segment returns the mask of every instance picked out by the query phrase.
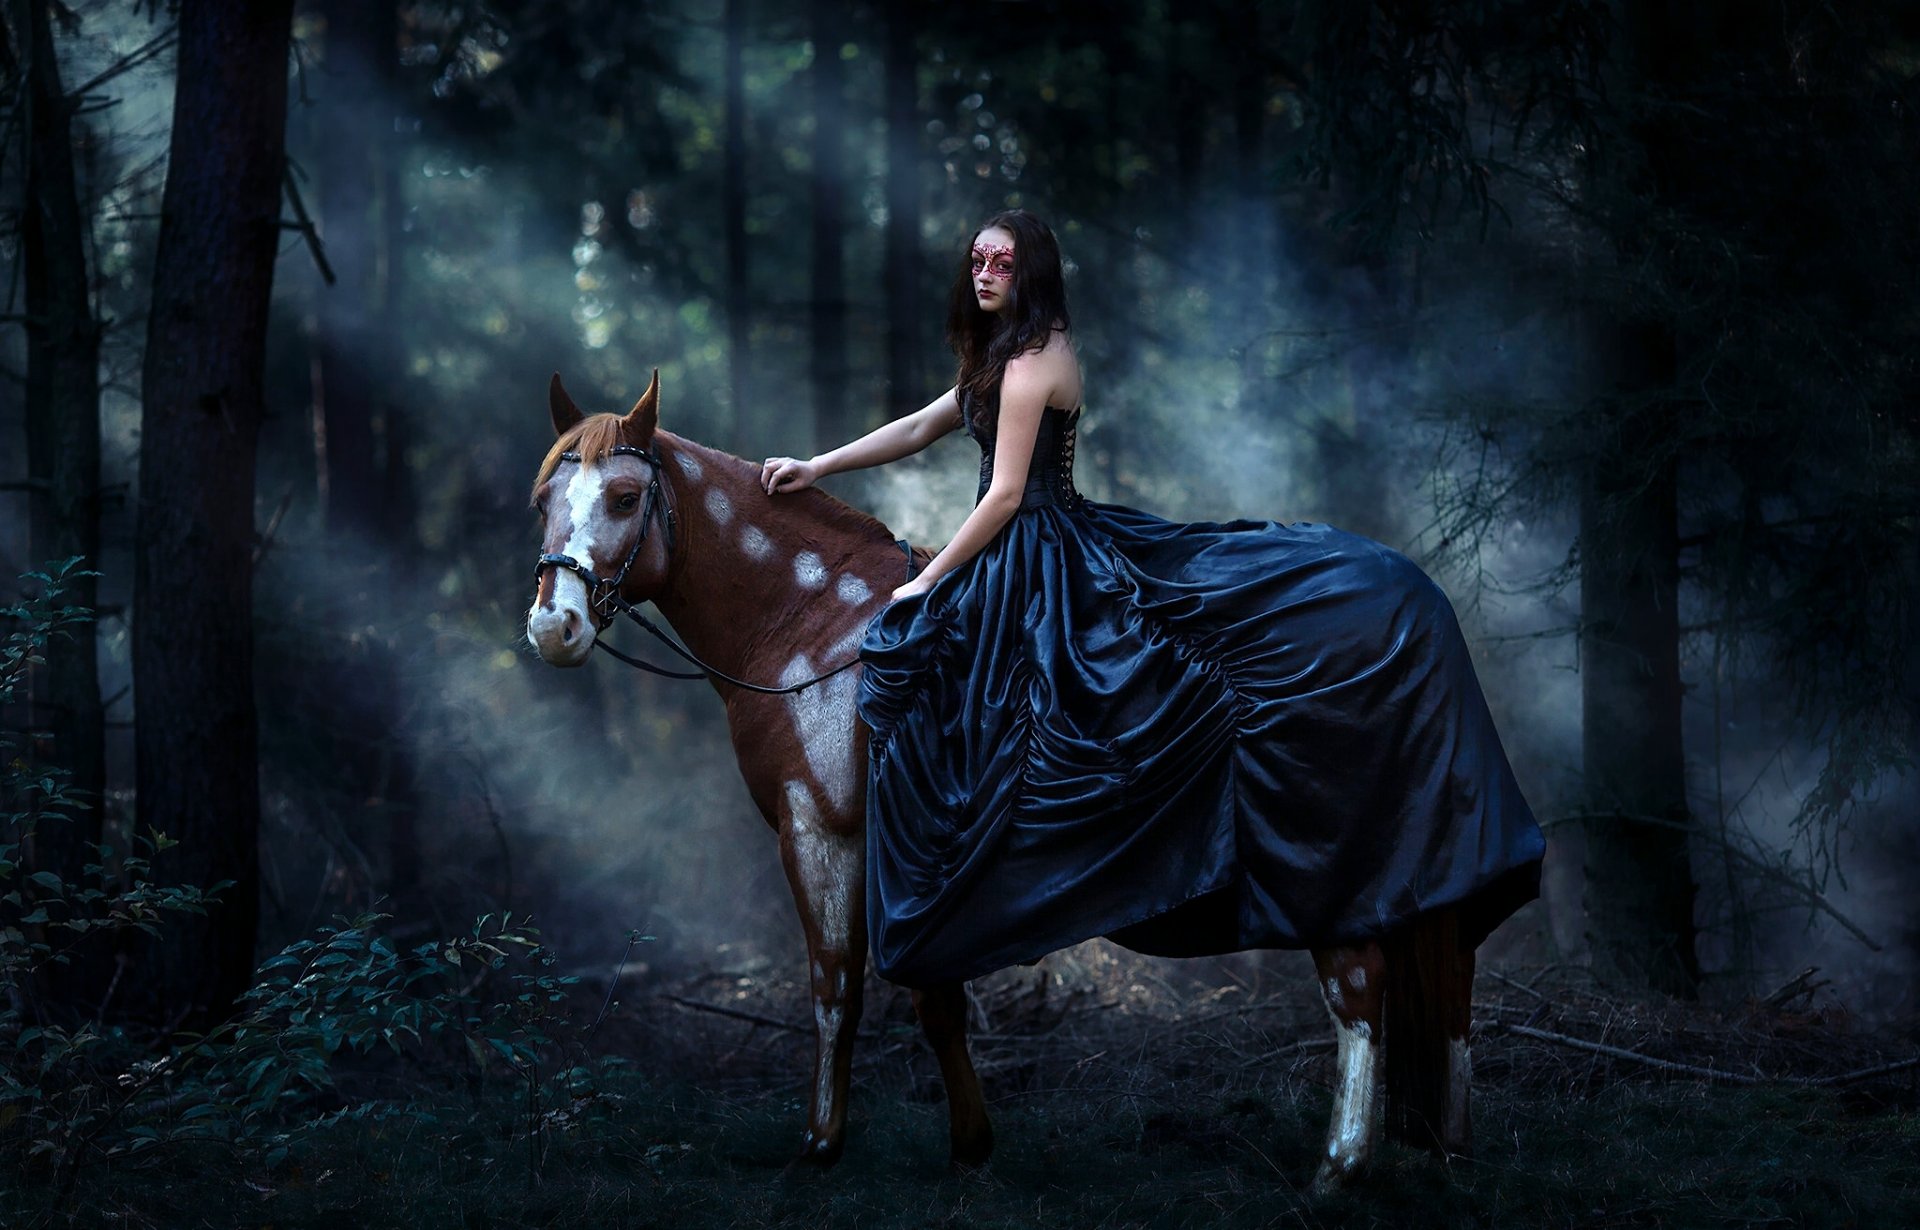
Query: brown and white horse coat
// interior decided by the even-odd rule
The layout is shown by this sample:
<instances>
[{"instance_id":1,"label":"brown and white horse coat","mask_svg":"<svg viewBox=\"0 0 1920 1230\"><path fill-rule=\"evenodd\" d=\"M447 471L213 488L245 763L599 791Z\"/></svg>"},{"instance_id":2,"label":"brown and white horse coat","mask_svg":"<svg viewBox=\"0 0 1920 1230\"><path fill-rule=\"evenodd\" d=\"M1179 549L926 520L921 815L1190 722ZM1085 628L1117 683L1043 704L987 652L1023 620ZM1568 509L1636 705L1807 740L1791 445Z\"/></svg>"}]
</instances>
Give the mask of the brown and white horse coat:
<instances>
[{"instance_id":1,"label":"brown and white horse coat","mask_svg":"<svg viewBox=\"0 0 1920 1230\"><path fill-rule=\"evenodd\" d=\"M540 469L533 498L545 517L543 553L569 557L599 578L612 578L633 553L619 589L628 602L652 600L695 657L736 678L786 686L853 660L868 624L906 574L903 553L882 523L816 489L770 497L761 486L759 466L658 429L658 373L629 414L583 416L554 376L549 405L558 439ZM865 775L868 734L856 711L857 666L785 696L759 693L716 679L741 773L755 805L774 831L808 944L817 1047L812 1101L802 1157L830 1164L841 1152L854 1037L860 1020L865 960ZM1319 1182L1343 1181L1367 1164L1380 1123L1381 1035L1398 986L1416 984L1412 945L1386 949L1373 943L1313 952L1339 1045L1334 1110ZM949 1100L952 1160L961 1167L984 1163L993 1145L984 1099L966 1047L964 989L956 983L914 992L915 1007L941 1068ZM1456 958L1403 999L1448 1015L1438 1073L1426 1069L1434 1094L1411 1109L1429 1137L1450 1153L1467 1151L1465 992ZM545 660L558 665L583 664L610 616L594 608L586 579L569 568L543 566L526 633ZM1410 1037L1441 1038L1428 1021L1395 1022ZM649 508L648 487L657 477L663 506ZM653 460L616 447L652 451Z\"/></svg>"}]
</instances>

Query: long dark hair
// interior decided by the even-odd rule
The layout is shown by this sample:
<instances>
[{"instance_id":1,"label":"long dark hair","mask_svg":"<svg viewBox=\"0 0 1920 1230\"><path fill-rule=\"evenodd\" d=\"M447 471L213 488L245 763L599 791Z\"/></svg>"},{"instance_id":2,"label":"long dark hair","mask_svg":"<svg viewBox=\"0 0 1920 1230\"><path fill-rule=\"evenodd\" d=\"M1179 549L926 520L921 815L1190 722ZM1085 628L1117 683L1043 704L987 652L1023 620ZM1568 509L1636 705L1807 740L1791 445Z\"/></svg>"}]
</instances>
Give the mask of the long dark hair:
<instances>
[{"instance_id":1,"label":"long dark hair","mask_svg":"<svg viewBox=\"0 0 1920 1230\"><path fill-rule=\"evenodd\" d=\"M1061 256L1055 235L1043 220L1025 209L1010 209L992 215L973 234L973 240L986 229L1001 228L1014 236L1014 277L1005 290L1005 307L997 313L981 310L974 292L971 265L971 238L950 291L945 340L958 359L957 385L962 396L972 393L976 423L997 406L999 388L1008 362L1018 355L1045 345L1054 329L1070 329Z\"/></svg>"}]
</instances>

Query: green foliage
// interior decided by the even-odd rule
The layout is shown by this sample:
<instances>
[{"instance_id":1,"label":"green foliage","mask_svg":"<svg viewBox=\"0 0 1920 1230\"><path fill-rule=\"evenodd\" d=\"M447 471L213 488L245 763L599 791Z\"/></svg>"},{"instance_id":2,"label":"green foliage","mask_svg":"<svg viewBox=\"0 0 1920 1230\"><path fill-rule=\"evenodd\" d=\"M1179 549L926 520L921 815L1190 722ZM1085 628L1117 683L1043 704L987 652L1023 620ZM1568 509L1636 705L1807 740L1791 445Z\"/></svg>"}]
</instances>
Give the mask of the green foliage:
<instances>
[{"instance_id":1,"label":"green foliage","mask_svg":"<svg viewBox=\"0 0 1920 1230\"><path fill-rule=\"evenodd\" d=\"M590 1064L566 1006L575 978L554 973L555 959L528 920L508 914L480 916L466 934L400 949L380 930L386 914L365 913L294 941L261 965L237 1015L204 1035L173 1036L151 1046L119 1029L61 1016L40 990L47 967L66 963L83 936L160 936L170 915L201 914L225 883L205 889L155 882L152 856L176 844L157 831L138 838L122 858L102 846L81 884L32 866L32 838L38 826L67 820L86 804L69 793L65 772L10 755L0 769L0 1073L0 1154L21 1174L53 1175L56 1212L71 1200L82 1167L93 1162L134 1162L192 1142L215 1143L256 1155L270 1167L286 1162L308 1130L345 1118L375 1119L416 1110L392 1099L347 1104L337 1084L346 1059L366 1062L380 1052L420 1069L456 1067L476 1086L488 1071L505 1070L522 1089L531 1164L539 1167L545 1133L579 1120L597 1100L600 1065ZM51 637L92 614L57 601L76 561L28 575L42 586L38 596L0 611L13 624L0 657L0 705L10 701Z\"/></svg>"}]
</instances>

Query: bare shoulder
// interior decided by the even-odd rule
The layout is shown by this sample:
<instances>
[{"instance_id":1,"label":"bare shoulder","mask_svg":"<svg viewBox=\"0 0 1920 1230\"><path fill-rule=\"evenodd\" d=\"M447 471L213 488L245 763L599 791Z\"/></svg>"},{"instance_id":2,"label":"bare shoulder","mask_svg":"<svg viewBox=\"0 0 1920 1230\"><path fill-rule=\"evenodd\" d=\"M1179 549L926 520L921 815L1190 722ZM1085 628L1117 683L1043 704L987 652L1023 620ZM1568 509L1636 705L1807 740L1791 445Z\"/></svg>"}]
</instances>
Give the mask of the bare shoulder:
<instances>
[{"instance_id":1,"label":"bare shoulder","mask_svg":"<svg viewBox=\"0 0 1920 1230\"><path fill-rule=\"evenodd\" d=\"M1054 330L1044 345L1014 357L1006 367L1004 388L1039 397L1042 403L1070 409L1079 405L1081 386L1078 359L1071 337L1065 330Z\"/></svg>"}]
</instances>

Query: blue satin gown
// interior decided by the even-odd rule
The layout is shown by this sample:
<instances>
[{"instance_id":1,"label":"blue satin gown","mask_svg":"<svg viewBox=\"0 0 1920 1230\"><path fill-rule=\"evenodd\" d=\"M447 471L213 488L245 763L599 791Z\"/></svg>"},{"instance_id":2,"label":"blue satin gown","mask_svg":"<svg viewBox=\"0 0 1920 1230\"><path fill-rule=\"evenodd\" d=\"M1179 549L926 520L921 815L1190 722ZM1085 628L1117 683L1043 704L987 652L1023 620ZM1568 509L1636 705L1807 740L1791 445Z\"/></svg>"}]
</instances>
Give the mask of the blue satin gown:
<instances>
[{"instance_id":1,"label":"blue satin gown","mask_svg":"<svg viewBox=\"0 0 1920 1230\"><path fill-rule=\"evenodd\" d=\"M971 978L1100 935L1150 955L1195 956L1260 947L1298 948L1378 937L1431 908L1460 905L1464 940L1473 944L1537 892L1544 840L1503 753L1449 599L1399 551L1323 524L1249 520L1183 523L1080 496L1071 478L1076 411L1045 409L1020 510L983 550L921 595L888 604L866 630L858 709L869 726L867 923L878 972L908 986ZM980 496L993 476L994 422L974 423L972 406L963 417L982 450Z\"/></svg>"}]
</instances>

